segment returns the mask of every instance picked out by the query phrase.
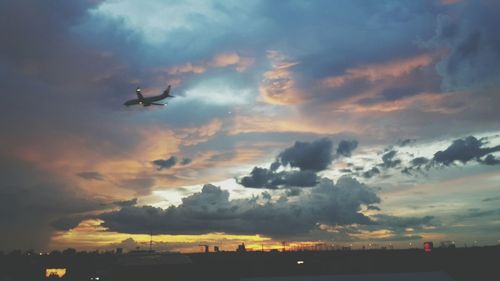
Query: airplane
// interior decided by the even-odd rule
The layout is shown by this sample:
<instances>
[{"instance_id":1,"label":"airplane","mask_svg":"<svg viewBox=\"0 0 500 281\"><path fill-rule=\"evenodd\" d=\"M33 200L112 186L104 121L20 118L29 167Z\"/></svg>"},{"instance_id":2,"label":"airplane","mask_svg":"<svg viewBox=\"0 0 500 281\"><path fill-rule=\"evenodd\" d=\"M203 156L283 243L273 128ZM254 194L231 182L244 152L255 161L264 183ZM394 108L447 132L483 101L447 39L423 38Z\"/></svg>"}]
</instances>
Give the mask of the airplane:
<instances>
[{"instance_id":1,"label":"airplane","mask_svg":"<svg viewBox=\"0 0 500 281\"><path fill-rule=\"evenodd\" d=\"M158 103L156 102L167 98L172 98L175 96L170 95L171 84L170 86L169 84L167 88L161 95L149 97L145 97L141 94L141 90L138 86L136 90L137 99L133 99L129 100L124 103L125 106L129 106L139 104L143 106L158 105L166 106L167 104L162 103Z\"/></svg>"}]
</instances>

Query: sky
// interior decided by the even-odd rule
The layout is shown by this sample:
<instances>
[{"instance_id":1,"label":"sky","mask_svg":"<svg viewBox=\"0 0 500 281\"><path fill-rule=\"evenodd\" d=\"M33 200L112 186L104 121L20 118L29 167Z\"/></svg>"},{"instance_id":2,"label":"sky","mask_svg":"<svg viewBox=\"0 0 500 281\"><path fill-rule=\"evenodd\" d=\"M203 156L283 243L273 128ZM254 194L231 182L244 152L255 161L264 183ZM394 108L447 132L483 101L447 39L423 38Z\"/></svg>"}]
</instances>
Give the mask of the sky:
<instances>
[{"instance_id":1,"label":"sky","mask_svg":"<svg viewBox=\"0 0 500 281\"><path fill-rule=\"evenodd\" d=\"M453 241L459 246L500 244L500 69L499 1L442 0L414 1L180 1L86 0L64 1L0 1L0 80L2 87L0 119L0 250L31 249L46 251L71 247L79 250L148 248L151 233L157 250L190 252L201 250L198 244L218 245L224 250L234 250L242 241L251 249L294 247L317 245L369 247L421 245L425 241ZM124 101L135 97L135 87L140 86L145 97L160 94L170 84L174 97L163 107L123 106Z\"/></svg>"}]
</instances>

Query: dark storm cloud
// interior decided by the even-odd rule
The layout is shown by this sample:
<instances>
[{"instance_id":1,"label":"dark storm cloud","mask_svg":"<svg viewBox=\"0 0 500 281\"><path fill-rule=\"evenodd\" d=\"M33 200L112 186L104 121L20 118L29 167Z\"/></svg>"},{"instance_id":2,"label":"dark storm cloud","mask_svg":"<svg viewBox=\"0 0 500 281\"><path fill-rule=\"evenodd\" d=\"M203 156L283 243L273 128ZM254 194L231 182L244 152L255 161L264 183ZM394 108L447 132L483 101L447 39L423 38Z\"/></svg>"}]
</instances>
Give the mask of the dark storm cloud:
<instances>
[{"instance_id":1,"label":"dark storm cloud","mask_svg":"<svg viewBox=\"0 0 500 281\"><path fill-rule=\"evenodd\" d=\"M77 177L78 176L86 180L94 180L101 181L105 179L105 178L101 173L94 171L90 171L86 172L83 172L77 173Z\"/></svg>"},{"instance_id":2,"label":"dark storm cloud","mask_svg":"<svg viewBox=\"0 0 500 281\"><path fill-rule=\"evenodd\" d=\"M463 139L454 140L452 144L447 148L445 150L436 152L433 158L433 162L438 164L442 164L446 166L450 165L457 161L464 164L472 160L480 160L480 158L490 153L500 151L500 145L493 147L484 147L486 143L484 140L478 139L473 136L470 136Z\"/></svg>"},{"instance_id":3,"label":"dark storm cloud","mask_svg":"<svg viewBox=\"0 0 500 281\"><path fill-rule=\"evenodd\" d=\"M1 1L0 6L0 17L2 21L0 28L0 38L10 38L0 45L0 73L3 93L23 93L5 95L5 103L0 104L0 111L4 113L0 119L0 130L11 132L5 139L12 141L7 144L11 149L21 145L28 145L46 140L47 136L53 139L63 139L69 136L79 139L85 139L85 148L89 148L103 155L116 155L117 150L130 150L139 140L135 130L130 130L131 122L127 121L126 127L118 112L126 89L131 90L130 80L141 78L135 70L127 67L128 63L133 63L133 55L129 54L127 63L117 56L108 50L98 48L93 44L101 40L79 34L78 27L89 19L89 11L98 6L101 1L78 0L74 1L52 1L48 3L26 0L28 1ZM121 48L129 50L126 44L120 44ZM33 129L28 130L22 129L29 126ZM112 147L103 144L113 143Z\"/></svg>"},{"instance_id":4,"label":"dark storm cloud","mask_svg":"<svg viewBox=\"0 0 500 281\"><path fill-rule=\"evenodd\" d=\"M55 229L58 230L66 231L74 228L79 225L79 223L87 218L90 218L87 216L67 216L56 219L49 224Z\"/></svg>"},{"instance_id":5,"label":"dark storm cloud","mask_svg":"<svg viewBox=\"0 0 500 281\"><path fill-rule=\"evenodd\" d=\"M495 156L491 154L500 151L500 145L488 147L488 138L484 138L478 139L472 135L464 138L453 140L452 142L446 149L435 152L431 159L424 157L415 157L407 163L403 164L401 160L397 159L393 160L397 152L395 150L391 150L382 157L384 163L377 165L386 168L395 168L400 169L403 174L409 175L413 175L413 172L423 173L425 169L427 171L433 167L446 166L450 166L457 162L464 164L466 164L471 161L476 161L479 163L487 165L498 165L500 162ZM367 171L364 175L365 177L369 178L377 174L377 171Z\"/></svg>"},{"instance_id":6,"label":"dark storm cloud","mask_svg":"<svg viewBox=\"0 0 500 281\"><path fill-rule=\"evenodd\" d=\"M107 209L103 201L74 186L68 186L57 179L35 168L30 164L3 157L0 163L0 176L2 180L0 184L0 226L1 230L0 249L4 250L33 248L37 249L46 248L55 227L59 229L75 227L82 218L79 214L87 212Z\"/></svg>"},{"instance_id":7,"label":"dark storm cloud","mask_svg":"<svg viewBox=\"0 0 500 281\"><path fill-rule=\"evenodd\" d=\"M316 185L318 181L318 177L317 175L314 171L306 170L304 171L294 171L286 172L284 176L285 185L289 186L302 187L307 187Z\"/></svg>"},{"instance_id":8,"label":"dark storm cloud","mask_svg":"<svg viewBox=\"0 0 500 281\"><path fill-rule=\"evenodd\" d=\"M410 166L404 167L400 170L403 174L410 175L415 171L420 172L422 172L422 168L429 170L431 166L432 161L425 157L417 157L410 160L409 165Z\"/></svg>"},{"instance_id":9,"label":"dark storm cloud","mask_svg":"<svg viewBox=\"0 0 500 281\"><path fill-rule=\"evenodd\" d=\"M469 136L459 139L453 140L446 149L435 152L432 158L422 157L415 157L409 161L397 159L398 151L391 147L385 150L381 158L383 162L374 165L371 167L360 168L353 171L350 169L342 169L339 171L355 176L361 176L368 179L382 174L382 172L390 169L394 169L399 171L403 174L410 176L417 174L423 174L433 168L445 166L450 166L458 162L465 164L471 161L475 161L482 164L491 166L500 164L500 160L492 154L500 151L500 145L488 147L490 137L484 137L479 139L473 136ZM413 153L405 153L408 155L413 157ZM359 172L366 168L365 172Z\"/></svg>"},{"instance_id":10,"label":"dark storm cloud","mask_svg":"<svg viewBox=\"0 0 500 281\"><path fill-rule=\"evenodd\" d=\"M329 166L333 159L332 150L332 141L326 138L325 138L310 142L302 142L298 141L291 147L286 149L278 155L277 160L284 166L288 165L291 167L298 168L301 170L307 170L320 171L324 170Z\"/></svg>"},{"instance_id":11,"label":"dark storm cloud","mask_svg":"<svg viewBox=\"0 0 500 281\"><path fill-rule=\"evenodd\" d=\"M500 3L497 1L464 1L463 8L458 18L457 15L440 15L438 18L438 26L435 37L429 43L432 47L445 48L449 50L448 54L441 60L437 66L438 71L443 78L443 88L450 90L476 89L492 83L498 85L498 78L500 74L500 36L496 27L500 25L500 20L496 13L500 10Z\"/></svg>"},{"instance_id":12,"label":"dark storm cloud","mask_svg":"<svg viewBox=\"0 0 500 281\"><path fill-rule=\"evenodd\" d=\"M490 154L491 155L487 155L484 159L481 159L477 160L481 163L492 166L495 165L499 165L500 163L500 159L499 159L494 156Z\"/></svg>"},{"instance_id":13,"label":"dark storm cloud","mask_svg":"<svg viewBox=\"0 0 500 281\"><path fill-rule=\"evenodd\" d=\"M424 157L416 157L407 162L403 163L401 159L394 159L398 152L395 150L391 150L382 156L382 163L377 165L361 174L364 178L370 178L381 173L377 166L386 169L393 168L401 171L401 173L408 175L414 175L414 172L423 173L434 167L445 166L450 166L457 162L465 164L471 161L487 165L496 165L500 164L500 160L495 157L492 153L500 151L500 145L488 147L488 137L479 139L473 136L469 136L464 138L454 140L446 149L435 152L431 159ZM358 173L352 173L354 176Z\"/></svg>"},{"instance_id":14,"label":"dark storm cloud","mask_svg":"<svg viewBox=\"0 0 500 281\"><path fill-rule=\"evenodd\" d=\"M1 106L0 130L9 134L2 136L2 146L0 150L0 210L0 227L2 231L0 249L23 248L45 248L54 229L49 224L61 228L71 227L78 219L78 214L107 208L107 204L76 186L63 182L62 177L41 171L29 164L12 158L8 152L39 144L49 152L39 151L47 154L59 143L53 143L71 136L68 145L75 139L82 140L82 144L103 155L115 153L118 148L129 149L135 140L122 137L123 132L111 113L100 111L105 103L110 105L117 81L129 76L122 73L121 63L111 56L104 56L102 50L93 49L76 34L74 28L86 19L89 10L97 6L100 1L52 1L45 3L28 1L0 1L0 37L5 39L0 46L0 79L5 99ZM89 180L102 180L103 176L93 170L76 173L79 177ZM111 147L102 143L113 143L116 147Z\"/></svg>"},{"instance_id":15,"label":"dark storm cloud","mask_svg":"<svg viewBox=\"0 0 500 281\"><path fill-rule=\"evenodd\" d=\"M317 172L327 169L334 159L341 156L348 157L357 146L357 140L341 140L337 148L337 154L333 154L333 145L331 139L323 138L309 142L296 141L292 147L287 148L277 155L276 161L271 164L269 169L258 167L254 167L249 176L245 176L238 180L238 183L246 187L255 188L269 188L271 189L293 187L310 187L316 185L319 179ZM298 170L292 170L276 171L281 167L288 167L300 169Z\"/></svg>"},{"instance_id":16,"label":"dark storm cloud","mask_svg":"<svg viewBox=\"0 0 500 281\"><path fill-rule=\"evenodd\" d=\"M168 169L172 167L177 164L177 159L175 156L171 156L170 158L163 160L165 159L158 159L151 162L156 166L158 170L167 169Z\"/></svg>"},{"instance_id":17,"label":"dark storm cloud","mask_svg":"<svg viewBox=\"0 0 500 281\"><path fill-rule=\"evenodd\" d=\"M384 171L390 169L399 169L402 164L402 161L396 157L398 151L391 148L390 149L386 149L383 154L381 158L382 162L374 165L370 168L369 166L364 168L362 167L354 167L355 172L350 169L341 169L340 172L348 173L354 176L361 176L367 179L369 179L379 175ZM362 171L367 168L369 170ZM409 173L406 170L405 173Z\"/></svg>"},{"instance_id":18,"label":"dark storm cloud","mask_svg":"<svg viewBox=\"0 0 500 281\"><path fill-rule=\"evenodd\" d=\"M341 140L338 145L336 152L337 154L342 156L349 157L351 156L352 151L356 149L358 145L358 142L355 140Z\"/></svg>"},{"instance_id":19,"label":"dark storm cloud","mask_svg":"<svg viewBox=\"0 0 500 281\"><path fill-rule=\"evenodd\" d=\"M79 0L70 2L66 1L56 0L49 3L41 3L37 1L3 1L0 4L0 13L2 20L2 25L0 28L0 34L6 39L0 47L0 58L16 63L33 63L41 65L53 58L58 58L58 53L62 51L66 52L62 45L69 44L64 38L67 34L65 29L69 26L77 24L86 14L88 9L96 6L101 1L93 1ZM53 61L57 64L61 61L57 59ZM51 67L51 65L46 65L46 67Z\"/></svg>"},{"instance_id":20,"label":"dark storm cloud","mask_svg":"<svg viewBox=\"0 0 500 281\"><path fill-rule=\"evenodd\" d=\"M266 168L254 167L249 176L242 177L238 182L240 184L246 187L253 188L265 188L274 189L282 187L309 187L313 186L317 184L318 177L314 171L307 170L303 171L288 171L276 172Z\"/></svg>"},{"instance_id":21,"label":"dark storm cloud","mask_svg":"<svg viewBox=\"0 0 500 281\"><path fill-rule=\"evenodd\" d=\"M371 189L351 178L343 177L334 184L332 180L323 179L316 187L293 196L299 200L289 201L285 196L276 201L266 201L263 205L256 202L260 198L267 200L271 197L265 195L248 199L229 200L229 192L207 183L200 192L184 198L181 205L164 209L147 206L122 208L121 210L105 213L98 217L104 221L103 225L113 231L129 233L148 233L152 231L159 234L195 234L213 232L220 232L240 234L253 234L257 233L277 237L308 233L316 228L318 223L324 223L332 225L361 224L369 224L373 223L369 218L360 213L361 205L369 205L379 203L380 199Z\"/></svg>"},{"instance_id":22,"label":"dark storm cloud","mask_svg":"<svg viewBox=\"0 0 500 281\"><path fill-rule=\"evenodd\" d=\"M275 172L266 168L254 167L249 176L245 176L240 179L238 183L246 187L255 188L275 188L283 182L276 182L280 180L277 176Z\"/></svg>"}]
</instances>

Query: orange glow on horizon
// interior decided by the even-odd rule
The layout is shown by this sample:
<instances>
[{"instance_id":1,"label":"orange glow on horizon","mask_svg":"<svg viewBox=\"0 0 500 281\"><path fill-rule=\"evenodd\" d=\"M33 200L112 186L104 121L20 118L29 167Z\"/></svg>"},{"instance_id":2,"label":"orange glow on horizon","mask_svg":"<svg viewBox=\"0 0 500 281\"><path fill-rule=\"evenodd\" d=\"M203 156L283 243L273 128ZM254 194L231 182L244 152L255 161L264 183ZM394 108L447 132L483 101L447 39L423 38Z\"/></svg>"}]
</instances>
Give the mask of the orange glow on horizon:
<instances>
[{"instance_id":1,"label":"orange glow on horizon","mask_svg":"<svg viewBox=\"0 0 500 281\"><path fill-rule=\"evenodd\" d=\"M159 251L176 251L184 253L190 253L203 252L204 249L198 245L203 244L210 245L210 251L213 251L213 246L218 246L221 251L234 251L243 242L248 251L257 251L286 250L292 250L315 249L320 246L325 247L326 244L318 241L287 241L284 246L282 241L276 241L269 237L256 234L254 235L240 235L221 233L206 233L208 234L188 235L153 235L153 249ZM84 220L77 227L71 230L58 232L53 236L49 247L52 249L62 249L70 247L80 250L108 250L120 247L128 250L132 250L138 247L141 249L149 249L149 243L152 236L145 234L128 234L109 231L100 225L104 221L98 220Z\"/></svg>"},{"instance_id":2,"label":"orange glow on horizon","mask_svg":"<svg viewBox=\"0 0 500 281\"><path fill-rule=\"evenodd\" d=\"M238 235L222 233L214 233L183 235L169 235L165 234L153 235L153 251L172 251L184 253L197 253L204 252L204 248L199 245L208 245L211 253L216 245L220 251L235 251L238 245L244 243L247 251L275 251L332 250L347 247L354 249L360 249L367 245L374 248L384 247L407 248L407 242L389 240L395 233L386 229L372 231L360 230L359 234L352 237L359 240L345 241L278 241L262 235ZM128 234L109 231L100 225L102 220L86 220L81 222L79 226L69 231L62 231L54 233L49 248L53 249L64 249L70 247L79 250L112 250L118 248L123 248L127 251L138 249L149 250L150 235L144 234ZM420 240L429 241L436 241L449 239L448 235L441 233L416 233L423 238L410 240L418 244Z\"/></svg>"},{"instance_id":3,"label":"orange glow on horizon","mask_svg":"<svg viewBox=\"0 0 500 281\"><path fill-rule=\"evenodd\" d=\"M101 226L102 220L84 220L74 229L67 231L60 231L55 233L51 240L50 247L60 249L71 247L79 249L112 249L118 247L123 247L124 241L130 240L134 242L132 249L136 246L145 249L149 247L150 235L144 234L131 234L108 231L105 227ZM190 235L168 235L164 234L158 235L153 235L154 248L159 251L158 246L164 250L187 252L199 252L200 248L197 244L222 245L221 249L228 250L234 250L238 244L245 243L250 247L253 245L259 245L270 242L271 238L259 235L235 235L223 233L206 233L208 234Z\"/></svg>"}]
</instances>

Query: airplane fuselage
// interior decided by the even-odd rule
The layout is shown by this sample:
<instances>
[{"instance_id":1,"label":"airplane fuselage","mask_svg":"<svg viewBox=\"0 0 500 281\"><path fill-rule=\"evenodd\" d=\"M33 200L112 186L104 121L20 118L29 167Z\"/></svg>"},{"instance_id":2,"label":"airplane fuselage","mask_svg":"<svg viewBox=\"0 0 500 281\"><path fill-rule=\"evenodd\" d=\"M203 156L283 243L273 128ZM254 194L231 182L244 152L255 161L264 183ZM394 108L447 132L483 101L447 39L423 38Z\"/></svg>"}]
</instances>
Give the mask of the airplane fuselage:
<instances>
[{"instance_id":1,"label":"airplane fuselage","mask_svg":"<svg viewBox=\"0 0 500 281\"><path fill-rule=\"evenodd\" d=\"M167 97L156 96L154 97L149 97L141 99L132 99L125 102L124 105L129 106L139 104L145 106L150 106L154 102L160 101L166 98Z\"/></svg>"},{"instance_id":2,"label":"airplane fuselage","mask_svg":"<svg viewBox=\"0 0 500 281\"><path fill-rule=\"evenodd\" d=\"M157 103L157 102L170 97L175 97L171 95L170 94L170 84L168 87L161 95L149 97L144 97L142 96L140 88L137 88L136 93L138 97L139 98L129 100L124 103L125 106L137 105L138 104L143 106L158 105L167 105L165 104Z\"/></svg>"}]
</instances>

